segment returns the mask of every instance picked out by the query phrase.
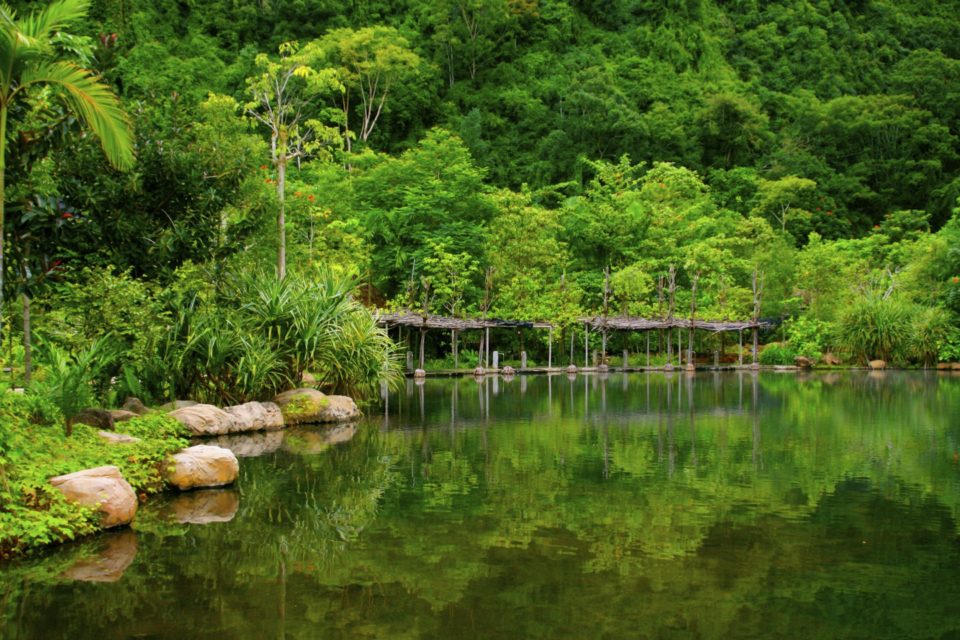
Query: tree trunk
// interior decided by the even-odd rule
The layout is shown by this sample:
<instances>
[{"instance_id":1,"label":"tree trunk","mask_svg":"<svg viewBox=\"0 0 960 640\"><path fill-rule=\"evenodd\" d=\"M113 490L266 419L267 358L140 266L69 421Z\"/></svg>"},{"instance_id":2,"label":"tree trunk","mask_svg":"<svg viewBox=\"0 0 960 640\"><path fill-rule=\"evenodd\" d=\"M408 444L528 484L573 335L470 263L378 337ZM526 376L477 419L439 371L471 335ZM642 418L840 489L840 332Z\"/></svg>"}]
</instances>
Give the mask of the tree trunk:
<instances>
[{"instance_id":1,"label":"tree trunk","mask_svg":"<svg viewBox=\"0 0 960 640\"><path fill-rule=\"evenodd\" d=\"M5 104L0 107L0 344L2 344L3 332L4 327L3 320L4 286L5 212L5 157L6 137L8 109Z\"/></svg>"},{"instance_id":2,"label":"tree trunk","mask_svg":"<svg viewBox=\"0 0 960 640\"><path fill-rule=\"evenodd\" d=\"M31 330L30 299L26 292L22 294L23 309L23 336L24 358L24 386L28 386L31 382L32 368L32 339Z\"/></svg>"},{"instance_id":3,"label":"tree trunk","mask_svg":"<svg viewBox=\"0 0 960 640\"><path fill-rule=\"evenodd\" d=\"M286 164L288 160L285 147L287 141L283 140L277 164L278 174L277 189L279 205L278 220L278 244L277 271L278 279L282 280L285 276L286 250L285 225L285 194Z\"/></svg>"}]
</instances>

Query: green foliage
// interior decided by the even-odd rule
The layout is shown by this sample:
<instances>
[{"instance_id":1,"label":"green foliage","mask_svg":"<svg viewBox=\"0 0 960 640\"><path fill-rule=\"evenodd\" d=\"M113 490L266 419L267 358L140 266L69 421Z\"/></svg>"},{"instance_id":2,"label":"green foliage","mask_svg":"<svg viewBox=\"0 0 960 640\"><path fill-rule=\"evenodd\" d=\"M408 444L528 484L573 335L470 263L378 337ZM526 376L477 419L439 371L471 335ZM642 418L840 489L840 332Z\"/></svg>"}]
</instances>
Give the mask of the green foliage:
<instances>
[{"instance_id":1,"label":"green foliage","mask_svg":"<svg viewBox=\"0 0 960 640\"><path fill-rule=\"evenodd\" d=\"M913 313L912 326L909 347L910 355L925 366L930 366L937 361L944 345L956 329L948 312L941 308L935 307L917 308Z\"/></svg>"},{"instance_id":2,"label":"green foliage","mask_svg":"<svg viewBox=\"0 0 960 640\"><path fill-rule=\"evenodd\" d=\"M72 437L66 438L57 412L48 402L30 396L7 392L0 395L0 557L71 539L94 532L98 527L94 514L65 500L62 494L48 483L49 477L104 465L116 465L138 494L159 492L163 487L163 466L168 455L188 445L187 434L181 423L162 415L142 416L123 423L123 431L142 441L128 444L108 444L96 435L96 428L76 424ZM51 423L35 424L39 409Z\"/></svg>"},{"instance_id":3,"label":"green foliage","mask_svg":"<svg viewBox=\"0 0 960 640\"><path fill-rule=\"evenodd\" d=\"M803 316L790 320L786 327L787 341L791 349L798 355L804 356L815 360L820 358L823 352L830 350L833 346L835 341L834 335L835 329L833 323L822 321L810 316Z\"/></svg>"},{"instance_id":4,"label":"green foliage","mask_svg":"<svg viewBox=\"0 0 960 640\"><path fill-rule=\"evenodd\" d=\"M941 362L960 362L960 327L952 326L938 344L938 360Z\"/></svg>"},{"instance_id":5,"label":"green foliage","mask_svg":"<svg viewBox=\"0 0 960 640\"><path fill-rule=\"evenodd\" d=\"M851 353L854 359L862 363L876 359L883 360L889 363L902 363L909 353L912 325L911 321L913 308L898 298L885 296L874 293L869 293L854 301L842 314L838 322L838 342Z\"/></svg>"},{"instance_id":6,"label":"green foliage","mask_svg":"<svg viewBox=\"0 0 960 640\"><path fill-rule=\"evenodd\" d=\"M112 337L108 335L97 339L88 346L76 352L70 352L51 343L42 345L42 357L44 365L31 387L29 392L45 398L55 404L69 424L73 417L85 408L95 406L109 384L109 372L118 357L118 352Z\"/></svg>"},{"instance_id":7,"label":"green foliage","mask_svg":"<svg viewBox=\"0 0 960 640\"><path fill-rule=\"evenodd\" d=\"M759 355L759 362L763 365L794 365L796 356L801 355L794 349L792 345L785 345L774 343L765 346Z\"/></svg>"}]
</instances>

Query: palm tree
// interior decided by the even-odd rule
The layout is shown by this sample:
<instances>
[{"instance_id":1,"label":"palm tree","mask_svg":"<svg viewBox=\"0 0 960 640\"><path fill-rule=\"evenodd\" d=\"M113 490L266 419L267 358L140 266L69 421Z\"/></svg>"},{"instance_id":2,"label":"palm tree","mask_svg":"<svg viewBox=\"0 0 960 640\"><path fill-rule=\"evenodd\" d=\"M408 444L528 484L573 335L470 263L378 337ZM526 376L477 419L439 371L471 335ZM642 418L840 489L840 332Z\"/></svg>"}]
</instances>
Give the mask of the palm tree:
<instances>
[{"instance_id":1,"label":"palm tree","mask_svg":"<svg viewBox=\"0 0 960 640\"><path fill-rule=\"evenodd\" d=\"M113 92L92 72L66 60L62 60L53 45L54 36L63 28L85 16L89 6L89 0L58 0L26 17L18 18L13 10L4 3L0 3L0 338L2 334L3 279L4 269L4 197L6 162L6 135L10 109L19 100L25 99L32 88L43 86L51 86L59 89L58 95L83 124L98 137L109 162L118 169L128 168L133 164L132 135L130 124ZM25 306L25 319L29 307ZM25 305L30 301L24 296Z\"/></svg>"}]
</instances>

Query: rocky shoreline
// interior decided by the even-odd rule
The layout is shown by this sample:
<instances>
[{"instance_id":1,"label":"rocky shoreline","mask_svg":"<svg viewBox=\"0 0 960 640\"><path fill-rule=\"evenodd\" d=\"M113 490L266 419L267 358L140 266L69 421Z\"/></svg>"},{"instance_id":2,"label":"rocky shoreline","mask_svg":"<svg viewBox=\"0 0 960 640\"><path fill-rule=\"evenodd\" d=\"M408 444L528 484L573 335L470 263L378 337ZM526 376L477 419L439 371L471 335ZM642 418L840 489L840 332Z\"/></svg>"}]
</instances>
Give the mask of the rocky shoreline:
<instances>
[{"instance_id":1,"label":"rocky shoreline","mask_svg":"<svg viewBox=\"0 0 960 640\"><path fill-rule=\"evenodd\" d=\"M271 438L270 434L295 425L350 423L362 415L353 399L345 396L328 396L315 389L301 388L281 393L270 402L249 402L224 408L190 401L178 401L159 408L187 428L192 436L203 441L171 455L163 473L166 488L177 491L225 487L235 482L239 474L238 456L257 455L279 448L284 438ZM101 530L129 525L135 518L140 500L117 466L100 466L50 478L49 482L71 502L93 510L98 514ZM137 438L111 430L119 423L136 416L151 413L138 399L130 398L121 411L86 410L74 421L106 429L98 433L109 444L128 444L137 442ZM230 443L232 436L253 434L264 433L264 446L246 452L242 441ZM353 428L345 427L351 437ZM232 449L240 445L238 453Z\"/></svg>"}]
</instances>

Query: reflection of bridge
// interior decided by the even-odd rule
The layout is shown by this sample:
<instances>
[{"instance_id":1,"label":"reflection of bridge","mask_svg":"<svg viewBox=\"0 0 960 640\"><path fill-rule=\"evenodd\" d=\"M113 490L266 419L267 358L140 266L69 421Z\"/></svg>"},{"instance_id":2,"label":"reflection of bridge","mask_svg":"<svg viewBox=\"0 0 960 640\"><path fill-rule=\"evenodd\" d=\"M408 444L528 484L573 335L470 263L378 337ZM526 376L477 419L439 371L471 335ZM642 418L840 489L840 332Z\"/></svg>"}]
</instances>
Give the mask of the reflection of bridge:
<instances>
[{"instance_id":1,"label":"reflection of bridge","mask_svg":"<svg viewBox=\"0 0 960 640\"><path fill-rule=\"evenodd\" d=\"M491 420L520 418L532 420L544 417L564 417L630 424L669 416L678 418L695 411L694 387L701 389L697 395L710 394L708 378L684 374L650 375L602 374L596 375L553 375L537 378L491 375L463 381L456 379L445 382L447 393L438 393L436 383L408 379L404 387L394 392L381 388L383 428L412 430L435 426L461 428L489 426ZM715 372L713 381L714 399L721 378L736 375L738 384L731 389L732 395L723 394L726 403L696 410L697 415L718 418L741 417L755 413L758 408L758 372L744 370L736 374ZM607 408L608 392L629 399L626 405L615 402L613 411ZM428 408L438 402L449 407L449 415L438 415ZM533 383L533 402L524 402L529 382ZM500 416L495 409L498 403L509 402ZM431 393L425 393L425 386L431 386Z\"/></svg>"}]
</instances>

